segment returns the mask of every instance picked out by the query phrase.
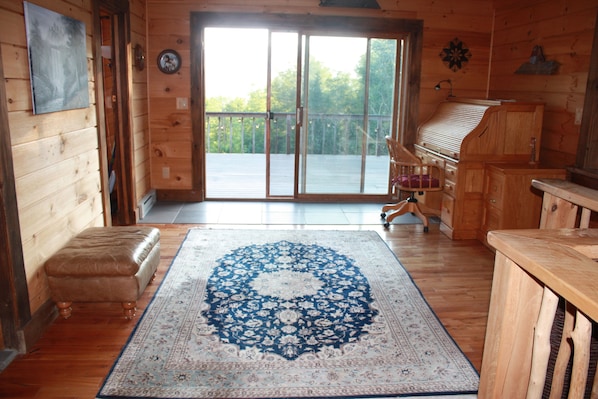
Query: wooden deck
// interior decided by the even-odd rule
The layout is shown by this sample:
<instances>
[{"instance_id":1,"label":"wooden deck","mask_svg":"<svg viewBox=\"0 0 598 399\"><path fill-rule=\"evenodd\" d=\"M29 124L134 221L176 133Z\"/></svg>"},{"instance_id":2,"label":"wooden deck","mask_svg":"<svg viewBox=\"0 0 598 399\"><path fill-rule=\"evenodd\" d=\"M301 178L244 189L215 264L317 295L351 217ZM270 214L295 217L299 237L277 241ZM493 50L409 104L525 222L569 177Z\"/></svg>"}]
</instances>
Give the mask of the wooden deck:
<instances>
[{"instance_id":1,"label":"wooden deck","mask_svg":"<svg viewBox=\"0 0 598 399\"><path fill-rule=\"evenodd\" d=\"M389 156L367 156L363 188L361 184L361 158L357 156L310 155L305 170L305 194L365 194L384 195L388 192ZM211 199L266 199L266 162L264 154L215 154L211 153L206 155L206 198ZM271 165L270 194L274 196L293 196L294 155L271 155Z\"/></svg>"}]
</instances>

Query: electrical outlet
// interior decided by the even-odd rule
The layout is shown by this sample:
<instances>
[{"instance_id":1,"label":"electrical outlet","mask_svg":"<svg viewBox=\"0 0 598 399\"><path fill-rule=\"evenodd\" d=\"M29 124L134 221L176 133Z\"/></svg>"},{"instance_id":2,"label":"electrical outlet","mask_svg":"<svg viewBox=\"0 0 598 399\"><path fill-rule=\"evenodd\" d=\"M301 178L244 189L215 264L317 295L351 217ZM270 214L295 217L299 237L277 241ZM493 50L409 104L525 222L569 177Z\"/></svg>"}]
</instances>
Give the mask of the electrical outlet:
<instances>
[{"instance_id":1,"label":"electrical outlet","mask_svg":"<svg viewBox=\"0 0 598 399\"><path fill-rule=\"evenodd\" d=\"M582 120L583 113L583 109L581 108L576 108L575 117L575 122L574 120L575 125L580 125Z\"/></svg>"},{"instance_id":2,"label":"electrical outlet","mask_svg":"<svg viewBox=\"0 0 598 399\"><path fill-rule=\"evenodd\" d=\"M163 167L162 170L162 176L164 179L168 179L170 176L170 168L168 167Z\"/></svg>"},{"instance_id":3,"label":"electrical outlet","mask_svg":"<svg viewBox=\"0 0 598 399\"><path fill-rule=\"evenodd\" d=\"M177 97L176 102L176 108L179 110L184 110L188 109L188 100L187 98Z\"/></svg>"}]
</instances>

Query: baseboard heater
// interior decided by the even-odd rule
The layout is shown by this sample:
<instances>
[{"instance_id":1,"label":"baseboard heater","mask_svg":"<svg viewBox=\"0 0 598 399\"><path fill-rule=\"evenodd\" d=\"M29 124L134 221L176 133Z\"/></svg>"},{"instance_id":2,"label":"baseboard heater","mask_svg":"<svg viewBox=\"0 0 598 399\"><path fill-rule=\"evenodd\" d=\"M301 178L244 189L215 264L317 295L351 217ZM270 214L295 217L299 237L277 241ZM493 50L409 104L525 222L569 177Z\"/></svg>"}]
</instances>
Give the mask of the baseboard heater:
<instances>
[{"instance_id":1,"label":"baseboard heater","mask_svg":"<svg viewBox=\"0 0 598 399\"><path fill-rule=\"evenodd\" d=\"M156 190L150 190L142 199L138 204L139 214L139 218L141 219L145 218L151 209L157 201L157 197Z\"/></svg>"}]
</instances>

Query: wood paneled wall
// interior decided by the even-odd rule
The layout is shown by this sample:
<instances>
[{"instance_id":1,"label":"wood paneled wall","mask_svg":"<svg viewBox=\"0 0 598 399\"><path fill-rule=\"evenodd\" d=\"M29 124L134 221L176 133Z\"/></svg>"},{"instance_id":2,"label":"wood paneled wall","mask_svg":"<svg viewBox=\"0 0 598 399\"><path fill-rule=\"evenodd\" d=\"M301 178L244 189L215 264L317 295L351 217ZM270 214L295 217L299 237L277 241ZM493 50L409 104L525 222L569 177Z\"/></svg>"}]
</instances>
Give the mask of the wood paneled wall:
<instances>
[{"instance_id":1,"label":"wood paneled wall","mask_svg":"<svg viewBox=\"0 0 598 399\"><path fill-rule=\"evenodd\" d=\"M93 0L31 0L36 4L84 22L86 27L90 106L86 108L38 115L33 115L32 106L23 1L0 0L0 44L2 48L9 122L25 268L32 314L49 299L49 292L43 268L44 261L62 246L73 236L89 226L100 226L104 224L97 127L93 45ZM135 179L135 197L138 201L150 190L149 137L147 87L147 68L140 72L131 67L131 124L134 135ZM140 43L147 50L146 34L145 0L130 0L132 44Z\"/></svg>"},{"instance_id":2,"label":"wood paneled wall","mask_svg":"<svg viewBox=\"0 0 598 399\"><path fill-rule=\"evenodd\" d=\"M41 0L34 3L41 6L84 22L86 27L90 106L86 108L38 115L33 115L27 51L23 1L1 0L0 5L0 43L2 47L9 115L9 122L24 260L30 299L30 305L32 314L49 299L49 293L42 263L57 250L72 236L88 226L103 224L102 200L100 190L97 127L95 105L92 42L93 23L91 1Z\"/></svg>"},{"instance_id":3,"label":"wood paneled wall","mask_svg":"<svg viewBox=\"0 0 598 399\"><path fill-rule=\"evenodd\" d=\"M454 94L460 97L512 99L523 101L538 101L546 103L541 151L541 160L550 166L563 167L574 163L580 125L575 123L576 112L580 112L583 105L597 7L596 0L533 0L524 3L511 0L460 0L437 2L378 0L383 10L362 10L318 7L319 0L299 0L291 4L283 0L254 1L250 3L240 0L215 1L175 0L167 2L160 0L148 0L149 83L152 186L158 189L189 189L191 184L191 129L189 111L175 109L176 97L189 97L189 50L189 14L193 11L223 11L271 13L306 13L323 15L372 16L423 19L425 28L419 118L420 122L432 113L436 105L447 93L446 89L437 92L432 89L439 80L450 78L453 82ZM558 72L553 75L519 75L514 73L520 65L528 60L535 44L542 45L547 58L561 63ZM456 72L450 70L440 61L439 52L456 36L471 49L472 58L464 68ZM164 48L175 48L183 57L183 67L178 74L169 76L159 73L155 64L156 55ZM169 177L164 177L163 168L170 170Z\"/></svg>"},{"instance_id":4,"label":"wood paneled wall","mask_svg":"<svg viewBox=\"0 0 598 399\"><path fill-rule=\"evenodd\" d=\"M211 0L147 0L149 88L152 188L168 190L187 190L191 188L191 123L190 110L176 110L176 97L190 97L190 13L196 11L271 13L289 13L323 15L364 16L420 19L424 21L424 42L419 117L421 121L432 113L437 103L446 97L448 90L435 91L434 87L439 80L451 78L455 95L466 97L486 97L490 53L493 10L492 1L468 0L457 0L437 2L378 0L383 10L373 10L318 7L319 0L265 0L248 2L244 0L215 1ZM441 62L440 53L456 36L471 49L472 58L464 68L456 72L450 70ZM183 65L178 74L166 75L159 72L156 65L156 58L160 51L167 48L176 49L182 55ZM163 168L169 169L169 177L164 177Z\"/></svg>"},{"instance_id":5,"label":"wood paneled wall","mask_svg":"<svg viewBox=\"0 0 598 399\"><path fill-rule=\"evenodd\" d=\"M490 97L546 102L540 157L542 161L552 166L560 167L574 165L580 129L580 124L575 122L576 112L582 112L598 6L597 0L531 0L524 2L509 0L495 0L496 16L492 54L490 88ZM534 45L540 45L547 60L557 61L560 65L557 72L552 75L530 75L514 74L521 64L528 62Z\"/></svg>"}]
</instances>

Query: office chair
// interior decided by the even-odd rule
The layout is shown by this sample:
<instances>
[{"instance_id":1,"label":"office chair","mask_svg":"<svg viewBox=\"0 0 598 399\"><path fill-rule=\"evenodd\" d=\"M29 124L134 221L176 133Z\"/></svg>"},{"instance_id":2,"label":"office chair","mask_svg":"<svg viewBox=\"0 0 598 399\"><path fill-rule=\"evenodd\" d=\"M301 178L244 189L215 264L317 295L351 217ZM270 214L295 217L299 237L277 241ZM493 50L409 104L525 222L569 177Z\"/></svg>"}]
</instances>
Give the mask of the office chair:
<instances>
[{"instance_id":1,"label":"office chair","mask_svg":"<svg viewBox=\"0 0 598 399\"><path fill-rule=\"evenodd\" d=\"M428 207L424 204L419 203L415 195L417 193L422 194L429 191L443 191L444 180L443 170L435 165L425 164L415 155L397 141L387 136L386 138L390 159L390 171L391 183L397 193L400 201L402 192L408 192L410 197L397 203L384 205L382 209L381 217L384 221L384 227L388 228L393 219L409 212L415 215L422 220L424 227L424 232L428 232L429 223L426 214L430 214L440 216L440 210Z\"/></svg>"}]
</instances>

